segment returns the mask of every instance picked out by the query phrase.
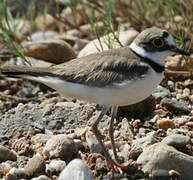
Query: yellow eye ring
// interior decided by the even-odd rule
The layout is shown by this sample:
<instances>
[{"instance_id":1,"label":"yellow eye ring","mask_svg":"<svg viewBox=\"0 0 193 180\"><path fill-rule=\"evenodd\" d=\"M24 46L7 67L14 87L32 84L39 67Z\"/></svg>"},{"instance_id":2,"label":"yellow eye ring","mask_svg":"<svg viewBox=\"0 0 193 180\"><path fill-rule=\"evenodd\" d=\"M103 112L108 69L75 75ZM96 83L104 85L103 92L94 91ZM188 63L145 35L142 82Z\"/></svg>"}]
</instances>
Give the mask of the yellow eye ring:
<instances>
[{"instance_id":1,"label":"yellow eye ring","mask_svg":"<svg viewBox=\"0 0 193 180\"><path fill-rule=\"evenodd\" d=\"M154 38L152 41L152 45L157 48L161 48L165 45L165 41L161 38Z\"/></svg>"}]
</instances>

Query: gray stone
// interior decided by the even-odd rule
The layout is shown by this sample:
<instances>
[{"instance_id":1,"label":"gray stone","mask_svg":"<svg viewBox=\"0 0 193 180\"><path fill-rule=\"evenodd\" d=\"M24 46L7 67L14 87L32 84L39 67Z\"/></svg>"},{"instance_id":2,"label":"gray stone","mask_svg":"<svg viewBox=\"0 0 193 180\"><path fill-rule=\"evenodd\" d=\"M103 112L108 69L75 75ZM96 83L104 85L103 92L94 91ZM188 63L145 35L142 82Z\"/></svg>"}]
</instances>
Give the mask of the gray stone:
<instances>
[{"instance_id":1,"label":"gray stone","mask_svg":"<svg viewBox=\"0 0 193 180\"><path fill-rule=\"evenodd\" d=\"M181 115L188 114L192 111L191 110L186 104L173 99L165 98L161 101L161 106L165 108L169 111L177 115Z\"/></svg>"},{"instance_id":2,"label":"gray stone","mask_svg":"<svg viewBox=\"0 0 193 180\"><path fill-rule=\"evenodd\" d=\"M140 138L133 141L132 144L131 149L129 153L129 157L133 159L137 159L138 156L142 153L144 148L157 142L159 141L156 139L156 135L155 133L157 132L151 132L149 133L148 133L146 137Z\"/></svg>"},{"instance_id":3,"label":"gray stone","mask_svg":"<svg viewBox=\"0 0 193 180\"><path fill-rule=\"evenodd\" d=\"M59 133L61 131L68 133L70 129L74 129L77 127L82 127L90 125L93 121L93 119L92 118L96 110L95 105L86 104L82 105L77 105L75 102L73 107L71 102L70 104L72 105L57 106L53 104L49 105L49 114L47 110L47 106L43 107L38 104L33 104L29 103L24 105L20 103L17 107L10 110L0 117L0 136L2 135L11 136L17 133L18 132L24 131L28 131L31 129L35 129L34 124L35 122L41 125L46 129L50 130L55 134Z\"/></svg>"},{"instance_id":4,"label":"gray stone","mask_svg":"<svg viewBox=\"0 0 193 180\"><path fill-rule=\"evenodd\" d=\"M16 176L12 174L9 174L9 173L5 176L5 180L18 180L20 179Z\"/></svg>"},{"instance_id":5,"label":"gray stone","mask_svg":"<svg viewBox=\"0 0 193 180\"><path fill-rule=\"evenodd\" d=\"M30 180L51 180L51 179L44 175L40 175L39 177L33 178Z\"/></svg>"},{"instance_id":6,"label":"gray stone","mask_svg":"<svg viewBox=\"0 0 193 180\"><path fill-rule=\"evenodd\" d=\"M27 177L26 176L26 174L24 168L16 168L14 167L10 169L9 174L13 175L12 178L14 176L20 179Z\"/></svg>"},{"instance_id":7,"label":"gray stone","mask_svg":"<svg viewBox=\"0 0 193 180\"><path fill-rule=\"evenodd\" d=\"M168 171L168 175L172 177L178 175L181 180L192 180L193 159L193 157L183 153L175 149L175 148L164 143L156 143L145 148L143 152L140 155L137 160L137 164L141 164L142 168L142 169L145 173L149 173L153 175L154 177L157 172L157 176L162 176L162 177L167 175L166 171ZM151 173L154 172L154 174Z\"/></svg>"},{"instance_id":8,"label":"gray stone","mask_svg":"<svg viewBox=\"0 0 193 180\"><path fill-rule=\"evenodd\" d=\"M43 174L44 174L46 166L45 167L45 162L43 157L38 153L35 155L28 161L26 166L25 167L25 171L27 175L31 177L36 176Z\"/></svg>"},{"instance_id":9,"label":"gray stone","mask_svg":"<svg viewBox=\"0 0 193 180\"><path fill-rule=\"evenodd\" d=\"M58 173L62 171L66 166L66 162L61 160L53 160L48 164L46 166L46 173L50 175L54 173Z\"/></svg>"},{"instance_id":10,"label":"gray stone","mask_svg":"<svg viewBox=\"0 0 193 180\"><path fill-rule=\"evenodd\" d=\"M173 146L177 148L183 147L187 145L189 142L190 144L190 137L178 134L174 134L170 135L164 138L161 142L166 144L169 145Z\"/></svg>"},{"instance_id":11,"label":"gray stone","mask_svg":"<svg viewBox=\"0 0 193 180\"><path fill-rule=\"evenodd\" d=\"M93 180L93 177L91 171L86 164L82 162L83 161L79 159L75 159L71 161L61 173L58 179L59 180Z\"/></svg>"},{"instance_id":12,"label":"gray stone","mask_svg":"<svg viewBox=\"0 0 193 180\"><path fill-rule=\"evenodd\" d=\"M78 57L82 57L100 51L108 50L109 48L106 42L107 42L107 38L108 40L110 36L112 40L113 38L113 34L109 34L102 37L100 37L100 42L99 39L96 39L87 44L79 53ZM119 34L119 40L123 46L128 46L138 34L139 33L135 30L132 29L125 31L120 31ZM112 48L117 48L121 47L121 46L115 39L112 43Z\"/></svg>"},{"instance_id":13,"label":"gray stone","mask_svg":"<svg viewBox=\"0 0 193 180\"><path fill-rule=\"evenodd\" d=\"M96 137L93 133L93 132L89 130L87 131L85 137L86 135L86 141L89 147L91 153L97 153L101 154L102 152L102 148L100 144L96 138Z\"/></svg>"},{"instance_id":14,"label":"gray stone","mask_svg":"<svg viewBox=\"0 0 193 180\"><path fill-rule=\"evenodd\" d=\"M171 95L169 90L165 88L160 85L159 84L155 90L154 90L152 94L155 98L159 100L165 98L165 97L169 97Z\"/></svg>"},{"instance_id":15,"label":"gray stone","mask_svg":"<svg viewBox=\"0 0 193 180\"><path fill-rule=\"evenodd\" d=\"M9 160L16 161L17 160L17 156L16 153L1 145L0 146L0 162L3 162Z\"/></svg>"},{"instance_id":16,"label":"gray stone","mask_svg":"<svg viewBox=\"0 0 193 180\"><path fill-rule=\"evenodd\" d=\"M77 148L73 140L74 139L72 139L65 135L61 134L62 135L54 135L49 139L44 147L43 152L44 156L48 158L61 158L65 160L70 160L76 153L77 155Z\"/></svg>"}]
</instances>

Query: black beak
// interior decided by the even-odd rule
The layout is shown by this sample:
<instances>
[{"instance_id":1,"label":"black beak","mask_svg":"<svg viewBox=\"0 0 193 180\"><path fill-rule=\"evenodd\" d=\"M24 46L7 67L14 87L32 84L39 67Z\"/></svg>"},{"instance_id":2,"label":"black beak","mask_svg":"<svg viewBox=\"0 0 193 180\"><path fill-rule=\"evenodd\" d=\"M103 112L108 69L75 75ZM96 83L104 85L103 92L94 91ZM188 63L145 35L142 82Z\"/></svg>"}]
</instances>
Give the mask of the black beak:
<instances>
[{"instance_id":1,"label":"black beak","mask_svg":"<svg viewBox=\"0 0 193 180\"><path fill-rule=\"evenodd\" d=\"M170 50L179 54L189 56L191 55L191 53L184 50L175 46L170 46Z\"/></svg>"}]
</instances>

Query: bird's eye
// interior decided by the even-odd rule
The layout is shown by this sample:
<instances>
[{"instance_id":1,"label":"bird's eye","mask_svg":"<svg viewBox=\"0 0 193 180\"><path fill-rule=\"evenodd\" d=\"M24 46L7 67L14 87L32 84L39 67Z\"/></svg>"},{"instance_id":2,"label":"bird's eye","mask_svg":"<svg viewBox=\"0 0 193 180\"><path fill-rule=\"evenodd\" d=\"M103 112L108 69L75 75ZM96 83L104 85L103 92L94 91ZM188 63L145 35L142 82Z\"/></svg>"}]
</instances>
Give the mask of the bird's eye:
<instances>
[{"instance_id":1,"label":"bird's eye","mask_svg":"<svg viewBox=\"0 0 193 180\"><path fill-rule=\"evenodd\" d=\"M165 44L165 40L161 38L154 38L152 41L152 45L156 48L162 48Z\"/></svg>"}]
</instances>

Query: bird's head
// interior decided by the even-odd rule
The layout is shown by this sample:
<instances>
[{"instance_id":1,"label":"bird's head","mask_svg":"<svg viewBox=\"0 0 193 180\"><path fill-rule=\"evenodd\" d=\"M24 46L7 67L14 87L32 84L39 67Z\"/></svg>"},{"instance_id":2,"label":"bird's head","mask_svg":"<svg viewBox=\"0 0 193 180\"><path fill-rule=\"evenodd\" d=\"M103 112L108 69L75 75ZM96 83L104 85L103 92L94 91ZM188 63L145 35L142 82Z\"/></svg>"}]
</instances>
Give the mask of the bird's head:
<instances>
[{"instance_id":1,"label":"bird's head","mask_svg":"<svg viewBox=\"0 0 193 180\"><path fill-rule=\"evenodd\" d=\"M173 39L172 35L167 32L168 31L155 27L153 27L151 28L146 29L139 34L132 43L131 42L130 48L134 51L139 55L143 57L145 57L162 65L164 64L164 60L169 56L175 54L180 54L189 56L191 54L182 49L177 47Z\"/></svg>"}]
</instances>

